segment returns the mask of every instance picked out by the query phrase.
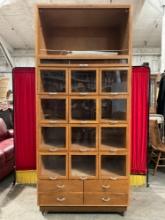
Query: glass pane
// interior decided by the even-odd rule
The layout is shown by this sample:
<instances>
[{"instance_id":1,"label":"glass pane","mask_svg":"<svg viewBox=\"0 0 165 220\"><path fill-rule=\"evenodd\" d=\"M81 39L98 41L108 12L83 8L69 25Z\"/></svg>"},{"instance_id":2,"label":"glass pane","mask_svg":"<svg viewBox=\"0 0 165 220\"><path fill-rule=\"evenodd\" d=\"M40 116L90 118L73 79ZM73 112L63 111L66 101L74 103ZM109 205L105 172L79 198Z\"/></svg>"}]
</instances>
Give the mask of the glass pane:
<instances>
[{"instance_id":1,"label":"glass pane","mask_svg":"<svg viewBox=\"0 0 165 220\"><path fill-rule=\"evenodd\" d=\"M127 92L127 71L125 70L104 70L106 71L102 71L102 92Z\"/></svg>"},{"instance_id":2,"label":"glass pane","mask_svg":"<svg viewBox=\"0 0 165 220\"><path fill-rule=\"evenodd\" d=\"M85 71L81 70L75 70L71 72L71 78L72 92L96 92L96 71L86 70Z\"/></svg>"},{"instance_id":3,"label":"glass pane","mask_svg":"<svg viewBox=\"0 0 165 220\"><path fill-rule=\"evenodd\" d=\"M125 176L126 174L126 170L125 163L126 165L125 156L121 156L107 155L106 155L102 155L101 158L101 175L104 176Z\"/></svg>"},{"instance_id":4,"label":"glass pane","mask_svg":"<svg viewBox=\"0 0 165 220\"><path fill-rule=\"evenodd\" d=\"M65 71L61 70L41 70L41 80L42 90L45 92L66 92L65 83Z\"/></svg>"},{"instance_id":5,"label":"glass pane","mask_svg":"<svg viewBox=\"0 0 165 220\"><path fill-rule=\"evenodd\" d=\"M41 144L45 147L49 147L53 148L51 147L60 148L65 148L66 146L66 128L64 127L43 127L42 130L42 136L43 142L42 140L43 144Z\"/></svg>"},{"instance_id":6,"label":"glass pane","mask_svg":"<svg viewBox=\"0 0 165 220\"><path fill-rule=\"evenodd\" d=\"M96 128L84 127L72 127L72 133L71 131L72 137L71 136L72 140L72 148L78 149L79 148L83 149L84 148L95 148L96 146Z\"/></svg>"},{"instance_id":7,"label":"glass pane","mask_svg":"<svg viewBox=\"0 0 165 220\"><path fill-rule=\"evenodd\" d=\"M72 119L75 120L96 120L96 100L90 99L83 99L85 100L79 99L74 99L74 100L72 99L71 103L72 113L71 111L72 117Z\"/></svg>"},{"instance_id":8,"label":"glass pane","mask_svg":"<svg viewBox=\"0 0 165 220\"><path fill-rule=\"evenodd\" d=\"M101 102L102 113L101 118L105 120L126 120L127 103L127 101L123 99L102 99Z\"/></svg>"},{"instance_id":9,"label":"glass pane","mask_svg":"<svg viewBox=\"0 0 165 220\"><path fill-rule=\"evenodd\" d=\"M43 117L44 119L59 120L65 120L66 118L66 100L64 99L42 99L41 102L41 104L43 112Z\"/></svg>"},{"instance_id":10,"label":"glass pane","mask_svg":"<svg viewBox=\"0 0 165 220\"><path fill-rule=\"evenodd\" d=\"M48 177L55 176L66 176L66 156L62 155L42 155L41 160L41 175L46 176L50 176Z\"/></svg>"},{"instance_id":11,"label":"glass pane","mask_svg":"<svg viewBox=\"0 0 165 220\"><path fill-rule=\"evenodd\" d=\"M110 147L119 148L125 148L126 146L126 128L118 128L106 127L102 127L101 130L101 147L104 148L112 148Z\"/></svg>"},{"instance_id":12,"label":"glass pane","mask_svg":"<svg viewBox=\"0 0 165 220\"><path fill-rule=\"evenodd\" d=\"M74 176L95 176L96 174L96 156L91 155L89 156L84 155L80 156L79 155L75 155L71 157L71 167L72 165L71 171L71 175Z\"/></svg>"}]
</instances>

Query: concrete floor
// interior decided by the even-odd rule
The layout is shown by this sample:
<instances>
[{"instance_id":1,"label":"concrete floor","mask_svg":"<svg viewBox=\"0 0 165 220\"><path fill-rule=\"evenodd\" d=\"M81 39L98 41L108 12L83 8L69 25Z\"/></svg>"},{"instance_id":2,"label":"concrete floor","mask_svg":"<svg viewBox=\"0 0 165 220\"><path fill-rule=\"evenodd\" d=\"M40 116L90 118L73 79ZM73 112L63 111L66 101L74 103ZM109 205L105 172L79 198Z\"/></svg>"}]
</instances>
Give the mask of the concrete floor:
<instances>
[{"instance_id":1,"label":"concrete floor","mask_svg":"<svg viewBox=\"0 0 165 220\"><path fill-rule=\"evenodd\" d=\"M0 183L0 220L113 220L118 220L122 219L133 220L165 220L165 173L159 171L155 177L150 175L150 188L142 187L133 187L131 190L131 199L129 208L124 217L123 217L118 214L93 214L95 213L87 214L46 214L44 217L39 210L36 203L36 188L33 186L22 185L18 184L13 188L11 183L12 179L12 176L7 177L5 180Z\"/></svg>"}]
</instances>

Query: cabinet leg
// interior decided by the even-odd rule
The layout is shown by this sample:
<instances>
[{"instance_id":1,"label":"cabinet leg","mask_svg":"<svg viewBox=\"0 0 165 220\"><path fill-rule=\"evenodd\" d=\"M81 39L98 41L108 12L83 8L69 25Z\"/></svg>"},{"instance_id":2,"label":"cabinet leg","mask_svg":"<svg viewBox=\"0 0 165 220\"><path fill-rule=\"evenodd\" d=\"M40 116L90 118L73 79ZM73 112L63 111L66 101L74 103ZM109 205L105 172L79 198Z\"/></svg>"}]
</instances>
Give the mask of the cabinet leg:
<instances>
[{"instance_id":1,"label":"cabinet leg","mask_svg":"<svg viewBox=\"0 0 165 220\"><path fill-rule=\"evenodd\" d=\"M123 211L119 213L120 215L124 217L125 215L125 211Z\"/></svg>"},{"instance_id":2,"label":"cabinet leg","mask_svg":"<svg viewBox=\"0 0 165 220\"><path fill-rule=\"evenodd\" d=\"M45 209L40 207L40 210L43 216L46 216L47 212L48 213Z\"/></svg>"}]
</instances>

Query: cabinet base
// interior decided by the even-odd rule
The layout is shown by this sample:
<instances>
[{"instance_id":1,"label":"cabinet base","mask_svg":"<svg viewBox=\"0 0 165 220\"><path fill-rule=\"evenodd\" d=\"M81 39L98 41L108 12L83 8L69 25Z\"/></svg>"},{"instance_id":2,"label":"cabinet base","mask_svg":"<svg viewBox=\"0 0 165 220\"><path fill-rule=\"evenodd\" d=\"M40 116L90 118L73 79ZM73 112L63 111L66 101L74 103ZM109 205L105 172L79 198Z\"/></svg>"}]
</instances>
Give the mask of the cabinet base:
<instances>
[{"instance_id":1,"label":"cabinet base","mask_svg":"<svg viewBox=\"0 0 165 220\"><path fill-rule=\"evenodd\" d=\"M97 213L101 212L106 213L108 212L119 213L122 215L124 215L124 214L127 209L127 207L125 206L120 207L114 206L115 207L111 206L40 206L40 211L43 213L54 212L58 213L65 212L71 213L82 212L86 213L91 212Z\"/></svg>"}]
</instances>

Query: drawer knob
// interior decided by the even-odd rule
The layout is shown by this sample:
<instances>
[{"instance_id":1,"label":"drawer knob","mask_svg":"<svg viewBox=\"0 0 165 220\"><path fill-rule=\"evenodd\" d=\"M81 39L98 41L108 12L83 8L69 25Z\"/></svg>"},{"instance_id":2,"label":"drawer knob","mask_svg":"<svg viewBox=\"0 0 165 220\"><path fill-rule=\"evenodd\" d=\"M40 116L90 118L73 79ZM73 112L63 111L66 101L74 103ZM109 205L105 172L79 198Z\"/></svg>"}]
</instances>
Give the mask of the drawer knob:
<instances>
[{"instance_id":1,"label":"drawer knob","mask_svg":"<svg viewBox=\"0 0 165 220\"><path fill-rule=\"evenodd\" d=\"M57 185L57 188L62 189L66 186L64 185Z\"/></svg>"},{"instance_id":2,"label":"drawer knob","mask_svg":"<svg viewBox=\"0 0 165 220\"><path fill-rule=\"evenodd\" d=\"M58 150L55 148L49 148L50 153L51 152L54 152Z\"/></svg>"},{"instance_id":3,"label":"drawer knob","mask_svg":"<svg viewBox=\"0 0 165 220\"><path fill-rule=\"evenodd\" d=\"M80 179L82 180L86 180L87 178L87 176L81 176Z\"/></svg>"},{"instance_id":4,"label":"drawer knob","mask_svg":"<svg viewBox=\"0 0 165 220\"><path fill-rule=\"evenodd\" d=\"M103 196L102 201L106 202L110 201L110 197L104 198Z\"/></svg>"},{"instance_id":5,"label":"drawer knob","mask_svg":"<svg viewBox=\"0 0 165 220\"><path fill-rule=\"evenodd\" d=\"M56 92L50 92L47 94L52 95L59 94Z\"/></svg>"},{"instance_id":6,"label":"drawer knob","mask_svg":"<svg viewBox=\"0 0 165 220\"><path fill-rule=\"evenodd\" d=\"M110 177L111 180L117 180L117 177Z\"/></svg>"},{"instance_id":7,"label":"drawer knob","mask_svg":"<svg viewBox=\"0 0 165 220\"><path fill-rule=\"evenodd\" d=\"M89 65L85 63L83 64L79 64L80 67L87 67Z\"/></svg>"},{"instance_id":8,"label":"drawer knob","mask_svg":"<svg viewBox=\"0 0 165 220\"><path fill-rule=\"evenodd\" d=\"M118 124L120 122L116 121L110 121L110 124Z\"/></svg>"},{"instance_id":9,"label":"drawer knob","mask_svg":"<svg viewBox=\"0 0 165 220\"><path fill-rule=\"evenodd\" d=\"M112 148L111 147L110 152L117 152L117 149Z\"/></svg>"},{"instance_id":10,"label":"drawer knob","mask_svg":"<svg viewBox=\"0 0 165 220\"><path fill-rule=\"evenodd\" d=\"M86 152L87 150L88 149L84 149L82 148L78 150L81 152Z\"/></svg>"},{"instance_id":11,"label":"drawer knob","mask_svg":"<svg viewBox=\"0 0 165 220\"><path fill-rule=\"evenodd\" d=\"M50 180L56 180L58 178L56 177L49 177Z\"/></svg>"},{"instance_id":12,"label":"drawer knob","mask_svg":"<svg viewBox=\"0 0 165 220\"><path fill-rule=\"evenodd\" d=\"M78 94L83 95L88 95L88 92L81 92Z\"/></svg>"},{"instance_id":13,"label":"drawer knob","mask_svg":"<svg viewBox=\"0 0 165 220\"><path fill-rule=\"evenodd\" d=\"M102 185L102 188L107 189L111 188L110 187L110 185Z\"/></svg>"},{"instance_id":14,"label":"drawer knob","mask_svg":"<svg viewBox=\"0 0 165 220\"><path fill-rule=\"evenodd\" d=\"M121 94L117 92L113 92L112 95L119 95Z\"/></svg>"},{"instance_id":15,"label":"drawer knob","mask_svg":"<svg viewBox=\"0 0 165 220\"><path fill-rule=\"evenodd\" d=\"M66 198L65 197L59 198L61 197L57 197L56 200L60 202L62 202L66 200Z\"/></svg>"},{"instance_id":16,"label":"drawer knob","mask_svg":"<svg viewBox=\"0 0 165 220\"><path fill-rule=\"evenodd\" d=\"M49 120L49 123L57 123L57 121L55 120Z\"/></svg>"}]
</instances>

